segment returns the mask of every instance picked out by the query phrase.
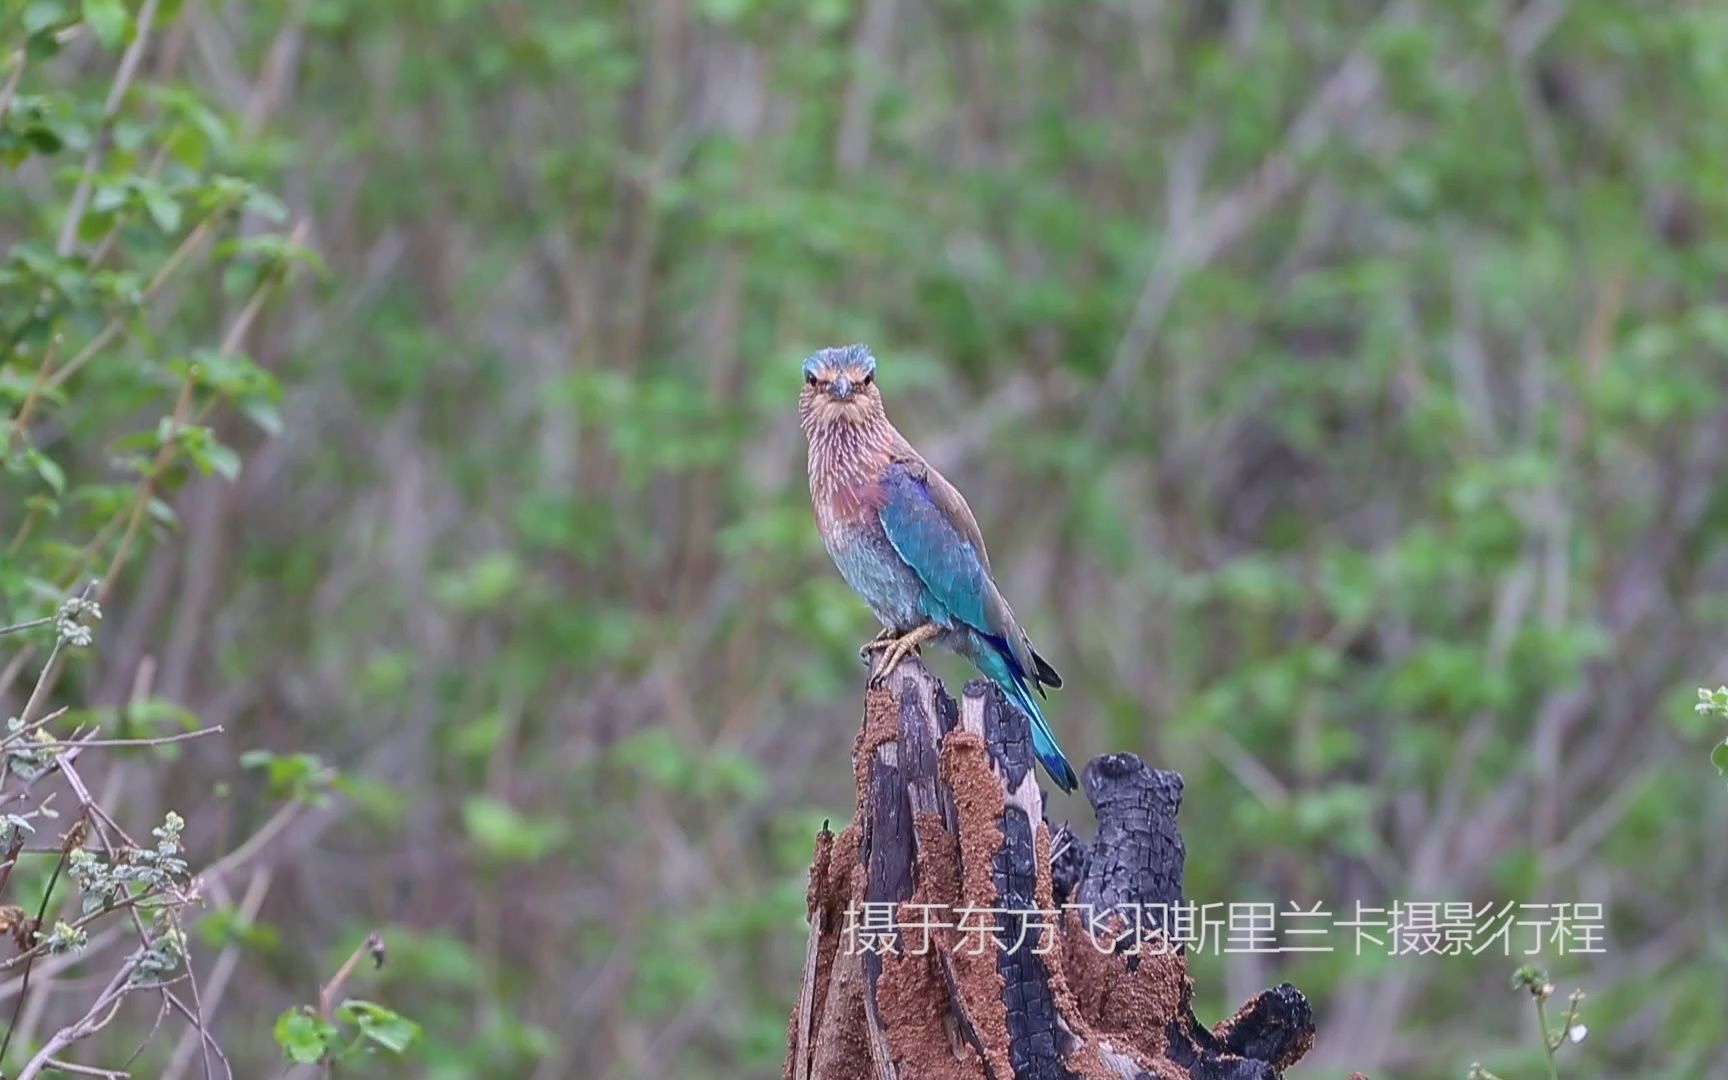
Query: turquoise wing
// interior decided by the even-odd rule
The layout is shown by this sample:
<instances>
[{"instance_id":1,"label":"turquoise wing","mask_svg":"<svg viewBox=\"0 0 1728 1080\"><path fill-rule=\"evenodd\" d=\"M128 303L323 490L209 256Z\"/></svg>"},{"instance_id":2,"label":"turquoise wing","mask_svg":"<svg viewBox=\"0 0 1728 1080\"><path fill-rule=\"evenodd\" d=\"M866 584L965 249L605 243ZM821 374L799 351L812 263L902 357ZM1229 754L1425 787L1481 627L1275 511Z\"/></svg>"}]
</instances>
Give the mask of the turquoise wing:
<instances>
[{"instance_id":1,"label":"turquoise wing","mask_svg":"<svg viewBox=\"0 0 1728 1080\"><path fill-rule=\"evenodd\" d=\"M1060 677L1032 648L991 578L975 525L964 530L932 493L920 465L896 462L889 465L882 482L883 500L878 516L891 546L916 574L924 586L919 607L929 619L951 630L965 630L957 650L967 656L1027 714L1035 751L1055 782L1066 791L1073 791L1078 781L1028 687L1061 686Z\"/></svg>"},{"instance_id":2,"label":"turquoise wing","mask_svg":"<svg viewBox=\"0 0 1728 1080\"><path fill-rule=\"evenodd\" d=\"M925 614L938 624L952 628L958 621L992 636L1003 636L1005 627L991 625L991 598L999 598L980 551L932 499L926 481L905 464L897 462L889 464L882 481L884 500L878 515L890 544L919 577L926 590L920 602Z\"/></svg>"},{"instance_id":3,"label":"turquoise wing","mask_svg":"<svg viewBox=\"0 0 1728 1080\"><path fill-rule=\"evenodd\" d=\"M1035 651L993 581L979 531L958 492L922 461L890 463L882 479L883 503L878 515L890 544L925 585L920 607L928 618L950 629L960 622L983 634L1004 654L1017 675L1028 678L1036 689L1062 686L1059 674Z\"/></svg>"}]
</instances>

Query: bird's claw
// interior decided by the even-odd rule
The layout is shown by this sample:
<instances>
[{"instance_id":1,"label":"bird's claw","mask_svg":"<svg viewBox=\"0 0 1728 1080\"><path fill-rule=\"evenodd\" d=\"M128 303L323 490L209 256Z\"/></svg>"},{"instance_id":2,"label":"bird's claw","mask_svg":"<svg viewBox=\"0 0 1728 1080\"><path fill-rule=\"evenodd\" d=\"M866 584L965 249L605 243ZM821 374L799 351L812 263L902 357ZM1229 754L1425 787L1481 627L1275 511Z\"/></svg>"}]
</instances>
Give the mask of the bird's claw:
<instances>
[{"instance_id":1,"label":"bird's claw","mask_svg":"<svg viewBox=\"0 0 1728 1080\"><path fill-rule=\"evenodd\" d=\"M939 634L939 629L934 623L926 623L905 634L868 643L861 653L881 647L882 655L874 666L869 679L869 687L874 688L882 687L889 673L908 655L919 650L920 645Z\"/></svg>"},{"instance_id":2,"label":"bird's claw","mask_svg":"<svg viewBox=\"0 0 1728 1080\"><path fill-rule=\"evenodd\" d=\"M871 653L891 648L897 638L895 631L890 628L885 628L873 638L860 647L858 651L860 661L867 664L871 663L870 657Z\"/></svg>"}]
</instances>

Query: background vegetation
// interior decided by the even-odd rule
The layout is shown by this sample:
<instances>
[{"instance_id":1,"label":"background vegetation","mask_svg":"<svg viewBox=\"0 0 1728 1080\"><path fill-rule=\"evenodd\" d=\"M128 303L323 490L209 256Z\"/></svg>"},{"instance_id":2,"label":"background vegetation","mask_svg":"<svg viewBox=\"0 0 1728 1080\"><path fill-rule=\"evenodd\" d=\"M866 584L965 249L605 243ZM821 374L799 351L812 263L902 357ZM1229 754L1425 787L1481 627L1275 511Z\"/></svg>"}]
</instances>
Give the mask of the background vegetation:
<instances>
[{"instance_id":1,"label":"background vegetation","mask_svg":"<svg viewBox=\"0 0 1728 1080\"><path fill-rule=\"evenodd\" d=\"M51 624L0 637L0 716L57 717L53 737L153 738L220 725L221 733L79 759L106 815L142 836L177 810L201 905L180 909L212 1029L240 1077L277 1075L286 1045L316 1059L331 1021L368 1043L341 1069L416 1076L760 1077L776 1073L802 946L803 869L817 824L844 815L867 615L827 565L809 517L794 406L801 357L822 344L869 341L899 425L970 495L1015 608L1069 681L1051 715L1073 757L1126 748L1186 774L1190 896L1350 906L1416 899L1605 903L1607 953L1544 960L1559 983L1587 988L1588 1040L1564 1050L1572 1076L1728 1076L1727 796L1705 757L1723 733L1694 690L1721 680L1728 542L1728 7L1678 2L960 0L9 0L0 57L0 626L46 618L97 579L95 641L43 666L62 633ZM1361 957L1211 957L1200 965L1204 1016L1281 977L1318 1004L1321 1044L1294 1076L1459 1077L1474 1060L1511 1079L1544 1070L1506 958ZM118 911L114 932L37 967L5 1066L15 1070L84 1011L138 939ZM0 901L74 918L80 891L51 883L64 822L41 822ZM117 1069L157 1018L151 990L67 1056ZM390 962L349 967L348 995L385 1001L423 1026L321 1000L321 988L376 928ZM173 1025L133 1066L140 1075L195 1075L197 1041ZM79 808L58 771L17 805ZM14 967L0 974L0 1011L21 996Z\"/></svg>"}]
</instances>

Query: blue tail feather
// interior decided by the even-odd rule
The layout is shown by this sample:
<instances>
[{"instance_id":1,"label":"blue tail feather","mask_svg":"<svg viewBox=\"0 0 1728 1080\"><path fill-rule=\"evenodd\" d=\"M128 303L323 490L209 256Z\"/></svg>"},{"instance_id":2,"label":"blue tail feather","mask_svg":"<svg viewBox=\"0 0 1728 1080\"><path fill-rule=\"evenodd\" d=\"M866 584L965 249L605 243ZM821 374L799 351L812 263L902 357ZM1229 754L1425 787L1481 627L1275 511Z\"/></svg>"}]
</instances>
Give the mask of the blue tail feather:
<instances>
[{"instance_id":1,"label":"blue tail feather","mask_svg":"<svg viewBox=\"0 0 1728 1080\"><path fill-rule=\"evenodd\" d=\"M1036 698L1029 692L1024 681L1013 668L1009 662L993 651L979 666L980 670L1001 688L1004 692L1028 717L1034 751L1054 783L1065 792L1073 792L1078 785L1077 777L1046 723Z\"/></svg>"}]
</instances>

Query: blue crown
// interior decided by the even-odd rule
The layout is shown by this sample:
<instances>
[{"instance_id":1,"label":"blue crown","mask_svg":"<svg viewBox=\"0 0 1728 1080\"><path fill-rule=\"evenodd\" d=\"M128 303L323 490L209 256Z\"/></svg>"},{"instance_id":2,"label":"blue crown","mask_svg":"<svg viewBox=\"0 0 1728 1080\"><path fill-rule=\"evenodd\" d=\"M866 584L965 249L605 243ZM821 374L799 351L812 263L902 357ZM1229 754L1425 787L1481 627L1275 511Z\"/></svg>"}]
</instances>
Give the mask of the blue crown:
<instances>
[{"instance_id":1,"label":"blue crown","mask_svg":"<svg viewBox=\"0 0 1728 1080\"><path fill-rule=\"evenodd\" d=\"M814 375L826 369L859 368L866 374L873 374L877 363L866 345L860 344L822 349L810 356L803 364L803 373L807 376Z\"/></svg>"}]
</instances>

